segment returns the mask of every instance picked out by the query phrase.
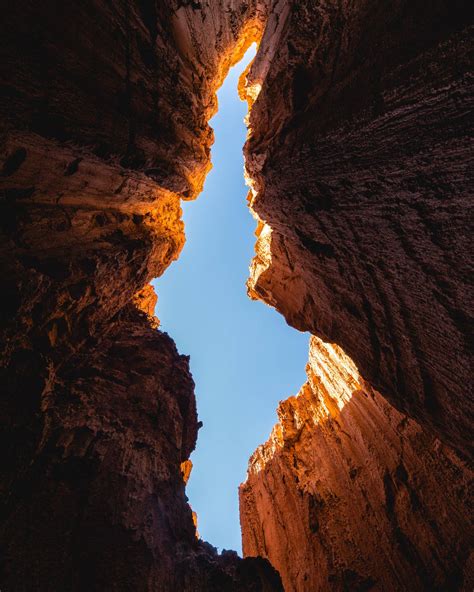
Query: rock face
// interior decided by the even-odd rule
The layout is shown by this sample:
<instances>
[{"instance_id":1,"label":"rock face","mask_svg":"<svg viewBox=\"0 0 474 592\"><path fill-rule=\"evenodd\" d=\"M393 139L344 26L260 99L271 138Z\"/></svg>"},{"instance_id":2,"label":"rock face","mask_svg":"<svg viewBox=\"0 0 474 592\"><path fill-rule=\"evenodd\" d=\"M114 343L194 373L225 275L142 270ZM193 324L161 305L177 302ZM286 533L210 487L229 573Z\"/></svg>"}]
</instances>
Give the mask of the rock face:
<instances>
[{"instance_id":1,"label":"rock face","mask_svg":"<svg viewBox=\"0 0 474 592\"><path fill-rule=\"evenodd\" d=\"M470 137L472 130L472 7L463 2L299 2L286 12L276 52L265 61L265 35L258 55L247 76L250 134L245 148L250 190L249 202L258 222L256 252L248 284L249 294L277 308L291 325L319 336L311 339L308 382L298 395L279 405L279 421L268 441L251 457L247 479L240 491L244 554L267 556L281 574L286 591L335 590L471 590L473 583L470 517L472 476L464 461L472 460L472 398L470 394L470 321L473 307L469 289L472 260L469 255L472 176Z\"/></svg>"},{"instance_id":2,"label":"rock face","mask_svg":"<svg viewBox=\"0 0 474 592\"><path fill-rule=\"evenodd\" d=\"M1 75L1 241L0 256L4 281L1 332L2 363L1 441L6 460L2 463L0 496L2 565L0 580L1 590L36 590L270 591L281 590L280 579L265 559L240 559L231 551L219 556L211 546L197 539L192 513L185 495L181 469L195 445L198 427L192 381L186 359L178 355L171 339L158 331L153 312L156 297L147 284L177 258L185 240L179 200L197 196L210 165L211 130L207 122L216 109L215 92L229 67L261 32L263 8L256 2L230 2L198 8L194 2L94 1L85 3L33 3L21 0L2 14Z\"/></svg>"},{"instance_id":3,"label":"rock face","mask_svg":"<svg viewBox=\"0 0 474 592\"><path fill-rule=\"evenodd\" d=\"M308 381L297 395L281 403L278 410L279 421L266 444L258 448L250 460L247 481L239 488L244 555L268 557L281 574L286 592L317 590L394 590L471 590L474 580L474 557L470 546L472 493L472 473L451 450L429 435L415 422L396 410L363 380L354 364L339 347L312 336L307 370Z\"/></svg>"},{"instance_id":4,"label":"rock face","mask_svg":"<svg viewBox=\"0 0 474 592\"><path fill-rule=\"evenodd\" d=\"M278 575L262 557L240 560L230 551L219 556L197 537L183 482L198 430L192 382L187 364L152 316L155 297L147 285L178 257L185 240L179 200L197 197L209 168L212 131L207 123L217 108L215 90L251 42L261 39L258 55L239 87L252 106L246 160L259 236L248 292L276 307L292 325L339 345L329 347L313 337L308 386L281 408L282 425L254 459L242 497L243 534L246 554L268 556L281 571L288 590L331 589L433 589L471 584L467 553L467 469L457 454L469 460L472 401L467 395L468 270L469 115L472 102L471 6L462 0L319 1L257 0L153 0L65 2L18 0L2 12L0 59L0 258L4 280L0 330L2 355L1 440L6 459L0 467L1 590L281 591ZM316 378L325 367L336 380L323 388Z\"/></svg>"},{"instance_id":5,"label":"rock face","mask_svg":"<svg viewBox=\"0 0 474 592\"><path fill-rule=\"evenodd\" d=\"M146 315L129 305L113 321L107 337L75 356L74 362L58 370L41 396L41 421L34 417L16 433L17 441L8 440L10 462L2 476L4 522L1 529L4 567L2 583L6 590L250 590L278 589L278 578L263 560L241 561L234 555L217 556L214 550L196 539L192 516L184 491L185 483L178 468L195 446L198 427L192 381L187 358L178 355L171 338L148 325ZM31 452L24 444L35 445Z\"/></svg>"},{"instance_id":6,"label":"rock face","mask_svg":"<svg viewBox=\"0 0 474 592\"><path fill-rule=\"evenodd\" d=\"M395 405L463 454L472 459L472 398L468 390L470 379L470 333L473 309L470 293L472 270L470 220L472 216L472 52L472 5L468 2L395 0L388 2L369 0L330 2L299 1L288 11L276 51L268 65L262 52L248 75L251 91L263 83L250 115L251 136L246 146L246 166L254 188L250 205L262 223L250 285L250 294L275 306L291 325L341 345L367 380Z\"/></svg>"}]
</instances>

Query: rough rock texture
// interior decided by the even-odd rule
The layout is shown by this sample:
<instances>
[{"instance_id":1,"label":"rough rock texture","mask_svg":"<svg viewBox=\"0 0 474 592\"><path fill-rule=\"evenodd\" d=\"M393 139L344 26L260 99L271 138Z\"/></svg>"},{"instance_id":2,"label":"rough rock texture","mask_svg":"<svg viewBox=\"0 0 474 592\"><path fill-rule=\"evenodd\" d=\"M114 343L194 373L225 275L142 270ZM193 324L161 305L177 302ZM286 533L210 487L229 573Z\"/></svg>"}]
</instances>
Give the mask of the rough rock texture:
<instances>
[{"instance_id":1,"label":"rough rock texture","mask_svg":"<svg viewBox=\"0 0 474 592\"><path fill-rule=\"evenodd\" d=\"M222 590L264 590L264 582L278 581L264 560L246 563L230 553L219 558L211 546L198 542L184 489L185 484L179 469L194 447L198 429L192 380L186 357L179 356L171 339L147 324L145 315L130 305L114 320L106 338L76 356L73 364L62 367L41 396L41 432L36 438L34 451L27 450L39 425L30 414L28 443L24 432L7 441L10 462L2 471L2 588L6 590Z\"/></svg>"},{"instance_id":2,"label":"rough rock texture","mask_svg":"<svg viewBox=\"0 0 474 592\"><path fill-rule=\"evenodd\" d=\"M308 381L297 395L281 403L278 410L279 421L266 444L258 448L250 460L247 481L239 488L244 555L268 557L281 574L286 592L326 590L430 591L471 590L474 582L474 556L472 552L472 473L450 449L428 434L415 422L396 410L360 376L355 365L339 347L312 336L307 370Z\"/></svg>"},{"instance_id":3,"label":"rough rock texture","mask_svg":"<svg viewBox=\"0 0 474 592\"><path fill-rule=\"evenodd\" d=\"M17 0L2 12L0 55L0 257L3 281L0 331L2 396L0 531L2 590L272 591L281 589L277 575L263 558L240 560L231 551L218 556L210 546L198 540L182 482L198 428L188 367L151 316L154 298L147 285L177 258L185 240L179 200L197 197L209 168L212 131L207 123L217 108L215 92L230 67L253 40L262 39L257 58L239 87L252 106L246 156L259 237L249 291L279 309L290 323L344 347L368 382L339 411L317 412L304 406L299 412L314 429L303 432L312 509L294 503L302 522L293 530L278 526L287 541L273 539L257 503L243 523L246 552L274 556L260 542L275 540L275 559L290 586L327 576L324 585L367 589L374 580L405 586L456 586L471 581L466 562L466 469L448 446L468 457L473 404L468 395L467 321L471 312L466 287L471 268L468 256L469 123L472 46L469 34L472 6L463 0L339 0L199 0L92 0L69 2ZM250 496L285 474L276 457L268 454L251 475ZM274 505L285 522L299 462L297 455ZM319 522L319 485L339 496L339 508ZM324 471L311 463L323 442L328 448ZM352 495L357 499L356 532L347 519ZM299 401L317 397L313 376ZM349 447L334 414L358 444ZM347 529L361 551L352 549L340 529ZM383 539L373 555L375 521ZM383 575L383 556L391 555L395 564ZM337 383L324 401L338 400ZM291 561L278 555L286 542ZM383 397L420 424L392 409Z\"/></svg>"},{"instance_id":4,"label":"rough rock texture","mask_svg":"<svg viewBox=\"0 0 474 592\"><path fill-rule=\"evenodd\" d=\"M158 328L160 323L155 314L158 299L153 287L151 284L147 284L138 292L133 297L132 302L136 308L143 312L147 315L149 322L154 328ZM186 461L190 463L192 461Z\"/></svg>"},{"instance_id":5,"label":"rough rock texture","mask_svg":"<svg viewBox=\"0 0 474 592\"><path fill-rule=\"evenodd\" d=\"M472 143L473 81L472 2L459 1L391 0L305 1L294 3L286 16L270 66L265 60L265 40L248 76L252 101L263 83L250 115L251 136L246 146L246 164L253 188L251 206L260 220L257 253L249 283L249 293L277 307L291 325L343 346L367 380L395 405L471 459L473 402L470 390L470 342L472 325L472 212L473 162Z\"/></svg>"},{"instance_id":6,"label":"rough rock texture","mask_svg":"<svg viewBox=\"0 0 474 592\"><path fill-rule=\"evenodd\" d=\"M207 122L217 108L215 92L229 66L238 59L250 41L259 35L261 7L257 2L226 2L217 9L209 5L200 9L190 2L97 2L64 4L59 9L53 0L40 5L22 0L3 14L0 88L1 178L2 263L10 281L6 291L5 320L26 323L37 298L44 310L37 310L34 329L15 325L8 334L17 337L35 330L45 335L43 323L68 312L65 327L57 327L57 343L76 346L77 323L91 335L112 317L153 277L159 276L180 253L184 240L179 199L194 197L200 190L209 167L213 133Z\"/></svg>"},{"instance_id":7,"label":"rough rock texture","mask_svg":"<svg viewBox=\"0 0 474 592\"><path fill-rule=\"evenodd\" d=\"M215 93L230 65L240 58L251 38L257 38L261 33L266 2L261 0L225 0L221 3L174 0L134 0L130 2L94 0L84 3L67 2L60 6L53 0L41 4L20 0L4 13L2 21L2 103L0 112L6 129L26 130L40 136L84 146L87 154L95 154L102 160L117 160L123 168L139 170L162 187L178 192L184 197L194 197L201 189L205 174L210 169L209 152L213 134L207 122L217 108Z\"/></svg>"},{"instance_id":8,"label":"rough rock texture","mask_svg":"<svg viewBox=\"0 0 474 592\"><path fill-rule=\"evenodd\" d=\"M338 345L327 345L313 336L307 382L298 396L279 405L280 420L268 442L251 457L247 481L240 490L244 554L267 556L282 576L286 591L341 590L471 590L473 583L470 471L466 463L472 459L473 398L471 389L472 291L472 137L473 79L472 4L465 2L380 1L370 0L327 2L323 0L293 3L283 15L276 51L267 50L265 34L256 59L239 88L251 105L249 137L245 148L250 205L258 222L256 252L248 285L250 297L261 299L278 309L290 324Z\"/></svg>"},{"instance_id":9,"label":"rough rock texture","mask_svg":"<svg viewBox=\"0 0 474 592\"><path fill-rule=\"evenodd\" d=\"M212 547L196 538L195 524L185 496L181 467L194 447L198 428L192 382L186 360L178 355L170 338L156 330L159 321L152 316L156 298L148 284L176 259L185 241L179 200L197 196L210 165L211 130L207 122L217 107L214 93L231 65L262 31L261 3L249 1L215 3L133 1L35 2L20 0L2 13L0 60L0 202L2 275L1 348L2 353L1 442L5 457L1 471L0 511L1 587L5 592L46 590L255 591L281 590L279 578L264 559L241 560L231 551L218 556Z\"/></svg>"}]
</instances>

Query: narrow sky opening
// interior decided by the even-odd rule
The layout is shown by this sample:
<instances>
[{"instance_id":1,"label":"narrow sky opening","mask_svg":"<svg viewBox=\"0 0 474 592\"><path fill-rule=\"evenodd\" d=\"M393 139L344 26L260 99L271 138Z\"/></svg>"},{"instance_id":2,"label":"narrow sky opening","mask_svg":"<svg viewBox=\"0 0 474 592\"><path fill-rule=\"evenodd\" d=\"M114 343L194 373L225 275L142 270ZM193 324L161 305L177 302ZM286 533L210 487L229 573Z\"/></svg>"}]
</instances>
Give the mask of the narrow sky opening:
<instances>
[{"instance_id":1,"label":"narrow sky opening","mask_svg":"<svg viewBox=\"0 0 474 592\"><path fill-rule=\"evenodd\" d=\"M245 284L254 250L256 224L247 207L246 199L247 189L244 182L242 148L247 134L243 120L248 106L239 99L237 92L238 77L256 53L253 45L239 64L232 69L218 93L219 111L211 122L215 132L215 143L212 149L213 168L207 178L204 191L195 202L183 202L187 241L180 258L154 283L158 296L157 315L161 322L161 328L173 337L180 353L190 355L191 368L195 382L199 417L203 424L192 459L194 466L186 492L198 517L198 527L201 537L220 549L233 549L241 553L241 540L238 504L238 485L245 479L248 459L257 446L265 442L277 418L275 413L278 402L297 392L304 381L308 347L308 336L289 327L281 315L263 303L251 301L247 296Z\"/></svg>"}]
</instances>

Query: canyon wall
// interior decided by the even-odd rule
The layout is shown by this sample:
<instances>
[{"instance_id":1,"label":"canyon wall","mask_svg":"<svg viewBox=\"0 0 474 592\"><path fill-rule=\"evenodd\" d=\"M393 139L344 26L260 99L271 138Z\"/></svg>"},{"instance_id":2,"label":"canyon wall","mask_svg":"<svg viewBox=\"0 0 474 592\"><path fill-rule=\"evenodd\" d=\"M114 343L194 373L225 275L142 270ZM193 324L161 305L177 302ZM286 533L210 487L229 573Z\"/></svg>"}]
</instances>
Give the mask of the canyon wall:
<instances>
[{"instance_id":1,"label":"canyon wall","mask_svg":"<svg viewBox=\"0 0 474 592\"><path fill-rule=\"evenodd\" d=\"M1 590L280 591L279 578L266 559L281 571L287 589L406 589L469 585L471 571L467 559L467 489L472 400L468 395L469 248L468 197L471 181L469 142L472 72L471 5L463 1L361 0L357 1L211 0L36 2L20 0L2 11L0 59L0 259L3 271L1 440L5 458L1 471L0 508ZM276 307L291 324L339 346L325 346L314 336L308 383L298 397L281 406L282 425L252 461L242 495L243 539L246 560L229 551L220 555L197 537L182 478L199 426L189 368L151 314L155 297L146 286L178 257L185 241L179 200L198 196L209 168L213 133L207 122L217 109L215 91L251 42L261 39L258 55L240 89L252 105L246 163L259 235L248 293ZM323 367L343 375L322 392L317 377Z\"/></svg>"},{"instance_id":2,"label":"canyon wall","mask_svg":"<svg viewBox=\"0 0 474 592\"><path fill-rule=\"evenodd\" d=\"M262 7L257 1L213 3L133 1L47 2L20 1L3 9L1 26L0 182L2 287L1 334L2 359L1 438L3 453L0 496L1 587L5 592L39 590L268 591L281 589L278 576L265 559L239 559L234 551L218 555L211 546L197 539L192 513L187 503L181 467L195 446L198 428L193 385L186 359L178 354L170 338L157 330L158 320L152 317L154 297L146 283L163 272L178 256L185 240L179 200L195 198L209 169L213 133L207 122L217 108L215 93L226 72L263 28Z\"/></svg>"},{"instance_id":3,"label":"canyon wall","mask_svg":"<svg viewBox=\"0 0 474 592\"><path fill-rule=\"evenodd\" d=\"M297 395L281 403L278 409L279 420L267 442L259 448L250 459L247 480L240 488L240 500L244 555L268 557L281 574L286 592L318 590L345 591L471 590L474 582L474 556L471 545L472 526L472 472L450 449L424 431L417 423L395 409L363 380L351 359L337 346L312 336L307 369L308 381Z\"/></svg>"},{"instance_id":4,"label":"canyon wall","mask_svg":"<svg viewBox=\"0 0 474 592\"><path fill-rule=\"evenodd\" d=\"M472 163L472 16L472 3L461 1L365 0L332 2L298 1L287 14L278 47L268 67L257 60L247 78L251 89L264 82L250 115L251 135L246 146L246 165L253 189L251 205L264 231L257 245L257 256L249 283L250 294L276 307L291 325L338 344L355 361L363 376L400 410L406 412L468 458L472 458L471 426L474 406L468 388L470 380L470 340L472 332L471 249L473 168Z\"/></svg>"},{"instance_id":5,"label":"canyon wall","mask_svg":"<svg viewBox=\"0 0 474 592\"><path fill-rule=\"evenodd\" d=\"M278 422L269 439L250 459L247 479L239 491L244 554L267 556L281 574L286 591L333 590L469 590L473 587L471 474L473 401L471 387L472 267L472 5L464 2L342 2L299 2L287 11L279 44L269 64L262 60L265 36L259 54L240 89L251 105L249 138L245 147L250 206L258 222L256 250L248 283L249 295L277 308L292 326L319 336L311 338L308 380L298 395L280 404Z\"/></svg>"}]
</instances>

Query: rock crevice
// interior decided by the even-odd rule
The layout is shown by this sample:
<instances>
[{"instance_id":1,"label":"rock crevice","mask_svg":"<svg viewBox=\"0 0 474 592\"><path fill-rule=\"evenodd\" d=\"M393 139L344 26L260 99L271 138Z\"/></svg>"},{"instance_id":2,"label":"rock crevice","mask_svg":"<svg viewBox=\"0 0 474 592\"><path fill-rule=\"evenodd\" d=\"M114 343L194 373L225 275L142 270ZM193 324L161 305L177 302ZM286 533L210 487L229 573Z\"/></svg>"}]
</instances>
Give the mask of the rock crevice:
<instances>
[{"instance_id":1,"label":"rock crevice","mask_svg":"<svg viewBox=\"0 0 474 592\"><path fill-rule=\"evenodd\" d=\"M472 93L472 8L465 1L304 0L153 1L58 3L19 0L2 11L0 61L0 256L4 281L1 317L2 449L0 503L1 585L4 590L280 590L279 578L266 559L281 573L287 590L458 589L472 587L472 568L468 558L468 463L471 459L472 400L469 396L470 240ZM218 556L210 546L196 539L193 518L185 496L182 467L195 445L198 426L192 382L187 364L153 317L154 296L146 286L178 257L185 240L179 201L198 196L209 168L213 134L208 122L217 109L216 90L252 41L260 41L258 55L239 85L251 108L245 158L258 237L248 293L277 308L292 326L312 333L308 380L300 394L280 406L280 424L252 459L247 481L241 489L243 540L247 560L229 552Z\"/></svg>"}]
</instances>

